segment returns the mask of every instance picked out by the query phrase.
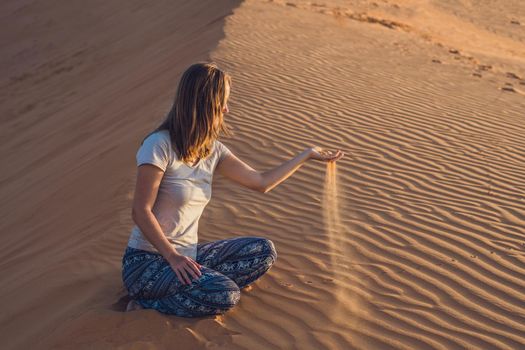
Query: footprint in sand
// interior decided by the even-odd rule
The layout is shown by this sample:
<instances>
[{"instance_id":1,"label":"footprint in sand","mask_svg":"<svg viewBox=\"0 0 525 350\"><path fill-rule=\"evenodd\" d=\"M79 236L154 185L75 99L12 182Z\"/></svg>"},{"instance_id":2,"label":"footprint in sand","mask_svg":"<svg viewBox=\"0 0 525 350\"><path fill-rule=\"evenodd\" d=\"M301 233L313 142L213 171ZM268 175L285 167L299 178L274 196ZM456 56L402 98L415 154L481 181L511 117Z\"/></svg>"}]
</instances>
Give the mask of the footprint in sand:
<instances>
[{"instance_id":1,"label":"footprint in sand","mask_svg":"<svg viewBox=\"0 0 525 350\"><path fill-rule=\"evenodd\" d=\"M490 65L479 65L478 64L477 69L483 71L487 71L492 69L492 66Z\"/></svg>"},{"instance_id":2,"label":"footprint in sand","mask_svg":"<svg viewBox=\"0 0 525 350\"><path fill-rule=\"evenodd\" d=\"M283 286L290 288L293 287L293 284L287 282L281 281L278 282L278 283Z\"/></svg>"},{"instance_id":3,"label":"footprint in sand","mask_svg":"<svg viewBox=\"0 0 525 350\"><path fill-rule=\"evenodd\" d=\"M515 74L516 73L510 72L506 72L506 77L513 79L522 80L522 78Z\"/></svg>"},{"instance_id":4,"label":"footprint in sand","mask_svg":"<svg viewBox=\"0 0 525 350\"><path fill-rule=\"evenodd\" d=\"M506 84L506 85L500 88L503 91L513 92L515 93L517 92L511 84L507 83Z\"/></svg>"}]
</instances>

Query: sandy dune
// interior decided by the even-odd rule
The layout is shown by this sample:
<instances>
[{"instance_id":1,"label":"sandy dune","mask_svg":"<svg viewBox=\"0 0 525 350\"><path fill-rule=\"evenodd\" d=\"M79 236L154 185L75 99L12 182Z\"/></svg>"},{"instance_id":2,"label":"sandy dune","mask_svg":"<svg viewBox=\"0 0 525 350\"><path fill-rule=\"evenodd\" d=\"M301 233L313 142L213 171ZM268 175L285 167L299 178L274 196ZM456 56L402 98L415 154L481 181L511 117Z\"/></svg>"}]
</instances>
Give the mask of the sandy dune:
<instances>
[{"instance_id":1,"label":"sandy dune","mask_svg":"<svg viewBox=\"0 0 525 350\"><path fill-rule=\"evenodd\" d=\"M72 18L79 5L58 1L52 10L42 4L2 5L12 31L2 35L2 159L5 164L0 189L3 201L1 283L2 311L0 330L5 349L170 349L175 348L282 349L525 349L525 30L525 11L518 0L497 3L482 1L249 1L179 3L179 7L166 3L148 7L99 4L87 9L82 20ZM142 135L158 123L168 109L179 74L190 63L205 57L214 60L234 76L228 117L236 137L222 140L240 157L258 170L266 170L311 145L342 149L348 154L337 163L337 199L327 189L326 164L310 161L293 176L267 194L251 192L217 176L214 181L213 198L201 218L199 229L202 241L245 235L261 235L274 240L279 256L274 268L242 294L240 304L225 316L191 320L162 315L150 309L123 313L126 301L120 278L120 259L131 228L130 207L135 177L134 156Z\"/></svg>"}]
</instances>

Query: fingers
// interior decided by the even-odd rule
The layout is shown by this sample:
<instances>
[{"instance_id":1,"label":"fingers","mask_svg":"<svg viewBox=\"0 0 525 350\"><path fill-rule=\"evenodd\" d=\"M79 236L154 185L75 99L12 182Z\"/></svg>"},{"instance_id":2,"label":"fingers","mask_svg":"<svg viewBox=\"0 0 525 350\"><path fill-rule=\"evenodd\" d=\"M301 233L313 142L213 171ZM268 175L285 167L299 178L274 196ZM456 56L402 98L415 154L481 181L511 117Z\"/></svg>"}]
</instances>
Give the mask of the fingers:
<instances>
[{"instance_id":1,"label":"fingers","mask_svg":"<svg viewBox=\"0 0 525 350\"><path fill-rule=\"evenodd\" d=\"M191 279L193 278L198 279L202 274L200 270L202 266L195 261L190 258L188 258L177 266L173 268L179 281L184 285L188 285L191 284Z\"/></svg>"},{"instance_id":2,"label":"fingers","mask_svg":"<svg viewBox=\"0 0 525 350\"><path fill-rule=\"evenodd\" d=\"M191 260L193 270L196 272L197 276L201 276L202 274L200 270L202 266L195 261L193 260Z\"/></svg>"},{"instance_id":3,"label":"fingers","mask_svg":"<svg viewBox=\"0 0 525 350\"><path fill-rule=\"evenodd\" d=\"M182 277L182 278L181 282L185 285L187 285L191 284L191 280L186 271L184 267L181 267L179 271Z\"/></svg>"},{"instance_id":4,"label":"fingers","mask_svg":"<svg viewBox=\"0 0 525 350\"><path fill-rule=\"evenodd\" d=\"M179 270L175 269L174 270L178 279L182 284L186 284L186 282L184 278L183 279L181 272L180 274Z\"/></svg>"},{"instance_id":5,"label":"fingers","mask_svg":"<svg viewBox=\"0 0 525 350\"><path fill-rule=\"evenodd\" d=\"M196 277L201 276L201 272L200 270L202 266L194 260L190 258L187 258L186 261L187 265L185 266L190 269L189 272Z\"/></svg>"},{"instance_id":6,"label":"fingers","mask_svg":"<svg viewBox=\"0 0 525 350\"><path fill-rule=\"evenodd\" d=\"M338 150L338 152L334 155L333 159L334 161L339 159L343 157L344 153L340 150Z\"/></svg>"},{"instance_id":7,"label":"fingers","mask_svg":"<svg viewBox=\"0 0 525 350\"><path fill-rule=\"evenodd\" d=\"M193 264L188 264L184 266L184 268L193 278L198 279L198 276L196 271L195 273L195 268ZM191 284L191 281L190 282Z\"/></svg>"},{"instance_id":8,"label":"fingers","mask_svg":"<svg viewBox=\"0 0 525 350\"><path fill-rule=\"evenodd\" d=\"M183 285L190 284L191 282L188 276L187 277L187 273L185 270L183 265L179 266L177 266L172 268L176 274L176 275L178 279Z\"/></svg>"},{"instance_id":9,"label":"fingers","mask_svg":"<svg viewBox=\"0 0 525 350\"><path fill-rule=\"evenodd\" d=\"M336 151L335 153L331 151L325 151L325 153L321 153L323 160L328 161L335 161L341 158L344 154L341 150Z\"/></svg>"}]
</instances>

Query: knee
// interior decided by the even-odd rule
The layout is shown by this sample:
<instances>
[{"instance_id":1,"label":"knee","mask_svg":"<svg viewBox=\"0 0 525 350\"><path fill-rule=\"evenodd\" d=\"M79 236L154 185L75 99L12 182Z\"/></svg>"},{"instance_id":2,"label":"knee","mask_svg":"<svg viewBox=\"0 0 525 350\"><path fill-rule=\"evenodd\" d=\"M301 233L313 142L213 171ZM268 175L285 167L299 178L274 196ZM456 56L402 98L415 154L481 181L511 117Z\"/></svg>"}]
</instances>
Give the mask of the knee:
<instances>
[{"instance_id":1,"label":"knee","mask_svg":"<svg viewBox=\"0 0 525 350\"><path fill-rule=\"evenodd\" d=\"M222 290L216 292L215 298L215 302L219 308L225 312L234 307L240 300L240 296L241 294L239 286L232 280L227 277L228 281L227 283L223 282L222 285Z\"/></svg>"},{"instance_id":2,"label":"knee","mask_svg":"<svg viewBox=\"0 0 525 350\"><path fill-rule=\"evenodd\" d=\"M239 242L242 244L242 248L238 251L237 255L240 257L251 257L260 256L269 257L272 264L277 258L277 254L274 243L270 240L264 237L250 236L239 238Z\"/></svg>"},{"instance_id":3,"label":"knee","mask_svg":"<svg viewBox=\"0 0 525 350\"><path fill-rule=\"evenodd\" d=\"M275 262L277 258L277 254L274 243L269 239L261 237L260 239L260 243L262 247L263 252L265 252L270 258L271 256L271 265Z\"/></svg>"},{"instance_id":4,"label":"knee","mask_svg":"<svg viewBox=\"0 0 525 350\"><path fill-rule=\"evenodd\" d=\"M239 287L233 280L226 276L216 272L212 278L198 289L195 296L203 305L207 305L211 314L221 314L233 308L240 300L241 291Z\"/></svg>"},{"instance_id":5,"label":"knee","mask_svg":"<svg viewBox=\"0 0 525 350\"><path fill-rule=\"evenodd\" d=\"M236 285L236 286L235 290L231 290L227 291L225 299L222 303L223 306L220 308L220 312L224 313L225 312L231 309L236 305L239 303L241 294L240 288Z\"/></svg>"}]
</instances>

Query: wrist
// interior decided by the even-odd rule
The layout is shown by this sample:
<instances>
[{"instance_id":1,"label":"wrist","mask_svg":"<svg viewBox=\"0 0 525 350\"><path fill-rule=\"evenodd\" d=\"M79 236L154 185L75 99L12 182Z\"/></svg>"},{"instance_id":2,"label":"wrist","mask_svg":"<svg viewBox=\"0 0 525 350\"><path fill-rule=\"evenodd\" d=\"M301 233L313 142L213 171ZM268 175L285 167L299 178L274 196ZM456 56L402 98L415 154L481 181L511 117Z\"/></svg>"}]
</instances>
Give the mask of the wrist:
<instances>
[{"instance_id":1,"label":"wrist","mask_svg":"<svg viewBox=\"0 0 525 350\"><path fill-rule=\"evenodd\" d=\"M171 251L166 254L165 259L169 262L171 262L176 260L182 255L179 253L174 249L171 250Z\"/></svg>"},{"instance_id":2,"label":"wrist","mask_svg":"<svg viewBox=\"0 0 525 350\"><path fill-rule=\"evenodd\" d=\"M303 152L305 162L306 161L310 159L311 159L313 151L313 148L309 147L310 148L306 148Z\"/></svg>"}]
</instances>

